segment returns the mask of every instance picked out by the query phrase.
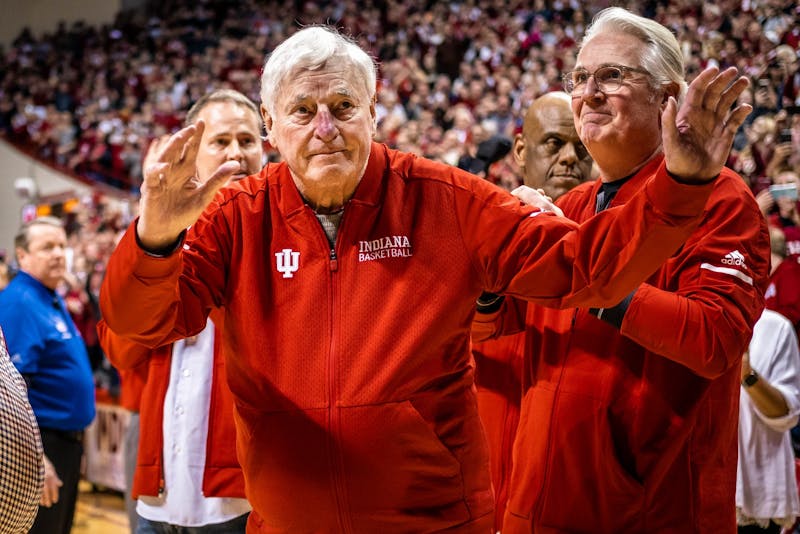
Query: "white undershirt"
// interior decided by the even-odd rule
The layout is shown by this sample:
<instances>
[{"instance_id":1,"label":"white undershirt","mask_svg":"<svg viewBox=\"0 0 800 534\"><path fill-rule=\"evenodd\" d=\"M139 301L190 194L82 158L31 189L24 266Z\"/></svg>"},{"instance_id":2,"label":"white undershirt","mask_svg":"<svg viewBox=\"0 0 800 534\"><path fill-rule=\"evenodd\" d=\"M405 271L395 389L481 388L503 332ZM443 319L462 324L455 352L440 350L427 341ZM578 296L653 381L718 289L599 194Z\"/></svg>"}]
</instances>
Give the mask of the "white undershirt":
<instances>
[{"instance_id":1,"label":"white undershirt","mask_svg":"<svg viewBox=\"0 0 800 534\"><path fill-rule=\"evenodd\" d=\"M164 402L163 435L163 463L165 488L161 497L139 496L136 512L147 520L187 527L194 527L225 522L249 512L251 508L247 499L210 497L202 496L202 485L205 463L213 363L214 326L209 319L206 328L198 335L195 344L187 344L184 339L173 344L169 384Z\"/></svg>"}]
</instances>

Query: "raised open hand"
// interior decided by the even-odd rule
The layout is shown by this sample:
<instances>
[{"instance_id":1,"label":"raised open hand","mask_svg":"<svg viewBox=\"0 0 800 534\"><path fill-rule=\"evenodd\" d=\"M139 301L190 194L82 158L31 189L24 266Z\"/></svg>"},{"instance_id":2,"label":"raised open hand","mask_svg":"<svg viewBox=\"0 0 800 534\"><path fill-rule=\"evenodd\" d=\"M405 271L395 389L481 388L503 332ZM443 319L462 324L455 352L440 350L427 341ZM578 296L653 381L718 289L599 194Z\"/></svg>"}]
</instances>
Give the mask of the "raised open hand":
<instances>
[{"instance_id":1,"label":"raised open hand","mask_svg":"<svg viewBox=\"0 0 800 534\"><path fill-rule=\"evenodd\" d=\"M235 161L228 161L219 166L211 176L198 176L196 161L198 149L204 130L204 121L199 121L166 138L160 138L151 145L145 158L140 211L140 217L137 224L137 234L142 245L148 249L159 249L174 243L182 231L195 222L216 193L241 166Z\"/></svg>"},{"instance_id":2,"label":"raised open hand","mask_svg":"<svg viewBox=\"0 0 800 534\"><path fill-rule=\"evenodd\" d=\"M679 109L674 98L670 98L662 115L662 138L666 165L669 172L682 180L690 182L706 182L717 176L727 160L735 133L753 108L746 103L731 109L737 98L749 84L748 78L738 75L737 69L732 67L720 72L714 67L709 67L695 78L689 86L686 97Z\"/></svg>"}]
</instances>

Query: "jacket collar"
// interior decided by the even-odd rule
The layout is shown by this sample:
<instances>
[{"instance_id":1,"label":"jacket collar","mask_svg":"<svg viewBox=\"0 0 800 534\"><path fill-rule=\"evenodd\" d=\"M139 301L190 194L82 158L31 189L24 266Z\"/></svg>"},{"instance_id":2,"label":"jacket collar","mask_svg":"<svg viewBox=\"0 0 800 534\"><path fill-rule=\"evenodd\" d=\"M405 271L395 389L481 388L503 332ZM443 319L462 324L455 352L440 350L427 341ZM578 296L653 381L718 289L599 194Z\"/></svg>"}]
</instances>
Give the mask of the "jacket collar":
<instances>
[{"instance_id":1,"label":"jacket collar","mask_svg":"<svg viewBox=\"0 0 800 534\"><path fill-rule=\"evenodd\" d=\"M384 177L388 168L389 150L385 145L373 142L364 175L356 188L354 195L346 204L369 206L378 205L385 184ZM266 178L270 194L275 195L283 212L288 216L305 210L306 204L296 186L286 163L282 162L277 164L268 164L262 171L262 176Z\"/></svg>"},{"instance_id":2,"label":"jacket collar","mask_svg":"<svg viewBox=\"0 0 800 534\"><path fill-rule=\"evenodd\" d=\"M648 162L628 180L623 184L610 203L609 208L622 204L626 202L643 187L648 178L653 175L658 167L664 159L663 153L654 157ZM595 197L599 191L602 184L601 179L596 180L592 190Z\"/></svg>"}]
</instances>

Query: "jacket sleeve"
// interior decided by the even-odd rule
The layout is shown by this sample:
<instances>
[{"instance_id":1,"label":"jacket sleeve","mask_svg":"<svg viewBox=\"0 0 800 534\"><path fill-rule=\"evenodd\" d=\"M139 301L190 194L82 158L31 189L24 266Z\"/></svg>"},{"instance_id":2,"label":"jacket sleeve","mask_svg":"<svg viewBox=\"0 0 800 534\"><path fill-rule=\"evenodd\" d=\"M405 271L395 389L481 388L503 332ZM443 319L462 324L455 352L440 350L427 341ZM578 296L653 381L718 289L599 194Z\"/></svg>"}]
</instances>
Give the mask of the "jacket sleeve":
<instances>
[{"instance_id":1,"label":"jacket sleeve","mask_svg":"<svg viewBox=\"0 0 800 534\"><path fill-rule=\"evenodd\" d=\"M679 248L701 221L704 206L714 184L683 185L670 178L663 161L645 186L623 206L605 211L579 225L564 218L519 206L519 200L499 193L478 195L473 198L457 194L456 202L463 233L485 291L513 296L550 307L609 307L619 302L657 269L672 254ZM472 184L474 190L491 186Z\"/></svg>"},{"instance_id":2,"label":"jacket sleeve","mask_svg":"<svg viewBox=\"0 0 800 534\"><path fill-rule=\"evenodd\" d=\"M503 303L500 309L495 312L486 314L476 312L472 325L471 333L473 341L478 342L514 334L524 330L527 303L519 299L511 298L506 298Z\"/></svg>"},{"instance_id":3,"label":"jacket sleeve","mask_svg":"<svg viewBox=\"0 0 800 534\"><path fill-rule=\"evenodd\" d=\"M148 362L152 349L116 334L110 330L104 320L100 320L97 326L98 338L101 346L105 354L114 367L121 370L131 370L139 366Z\"/></svg>"},{"instance_id":4,"label":"jacket sleeve","mask_svg":"<svg viewBox=\"0 0 800 534\"><path fill-rule=\"evenodd\" d=\"M203 330L210 310L220 303L226 277L227 260L223 258L229 254L230 239L222 236L228 229L218 195L187 234L186 243L177 251L166 257L155 257L148 254L138 245L135 232L136 220L132 223L118 244L109 261L100 296L101 311L107 327L117 334L150 348L156 348L196 334Z\"/></svg>"},{"instance_id":5,"label":"jacket sleeve","mask_svg":"<svg viewBox=\"0 0 800 534\"><path fill-rule=\"evenodd\" d=\"M738 365L752 333L753 326L760 315L764 304L763 294L767 284L769 267L769 243L766 225L751 196L742 187L740 191L723 191L713 197L703 224L678 254L667 262L661 275L670 278L658 281L660 289L646 283L639 287L628 307L621 325L621 333L651 351L684 365L700 376L711 378L717 377L733 366Z\"/></svg>"}]
</instances>

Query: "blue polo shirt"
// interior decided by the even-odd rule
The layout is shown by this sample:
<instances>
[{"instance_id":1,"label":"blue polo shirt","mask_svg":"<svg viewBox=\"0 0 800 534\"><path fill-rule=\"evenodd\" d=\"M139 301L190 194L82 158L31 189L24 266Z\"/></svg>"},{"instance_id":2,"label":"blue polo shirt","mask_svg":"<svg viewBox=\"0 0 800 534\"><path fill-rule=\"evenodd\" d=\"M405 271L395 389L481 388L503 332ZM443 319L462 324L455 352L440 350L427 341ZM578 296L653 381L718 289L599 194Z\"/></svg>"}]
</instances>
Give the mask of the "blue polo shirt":
<instances>
[{"instance_id":1,"label":"blue polo shirt","mask_svg":"<svg viewBox=\"0 0 800 534\"><path fill-rule=\"evenodd\" d=\"M25 272L19 272L4 290L0 291L0 324L6 336L8 351L15 366L29 381L28 397L40 427L66 431L81 431L93 420L95 413L95 395L93 377L85 345L61 297Z\"/></svg>"}]
</instances>

